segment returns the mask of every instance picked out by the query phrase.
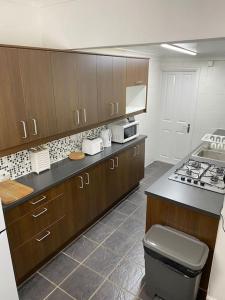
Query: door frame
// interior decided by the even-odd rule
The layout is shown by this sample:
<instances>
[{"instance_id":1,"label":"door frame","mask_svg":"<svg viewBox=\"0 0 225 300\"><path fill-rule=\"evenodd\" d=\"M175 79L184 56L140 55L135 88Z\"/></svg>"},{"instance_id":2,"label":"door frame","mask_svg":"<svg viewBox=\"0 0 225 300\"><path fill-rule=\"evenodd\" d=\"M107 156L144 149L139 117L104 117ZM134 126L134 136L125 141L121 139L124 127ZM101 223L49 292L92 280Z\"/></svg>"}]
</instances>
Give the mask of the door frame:
<instances>
[{"instance_id":1,"label":"door frame","mask_svg":"<svg viewBox=\"0 0 225 300\"><path fill-rule=\"evenodd\" d=\"M162 67L161 70L161 80L160 85L162 89L162 87L163 73L170 72L195 72L196 76L196 84L194 98L193 108L193 112L191 115L191 123L193 124L192 128L190 132L190 144L191 150L193 147L193 133L196 127L196 119L197 103L197 99L199 92L199 83L201 67L186 67L178 66L172 67L168 66L170 67ZM159 124L157 132L157 136L159 136L160 132L160 124L162 111L160 109L160 113ZM163 92L161 88L160 97L160 103L161 101ZM160 159L159 155L158 158L159 159ZM172 164L174 164L173 161Z\"/></svg>"}]
</instances>

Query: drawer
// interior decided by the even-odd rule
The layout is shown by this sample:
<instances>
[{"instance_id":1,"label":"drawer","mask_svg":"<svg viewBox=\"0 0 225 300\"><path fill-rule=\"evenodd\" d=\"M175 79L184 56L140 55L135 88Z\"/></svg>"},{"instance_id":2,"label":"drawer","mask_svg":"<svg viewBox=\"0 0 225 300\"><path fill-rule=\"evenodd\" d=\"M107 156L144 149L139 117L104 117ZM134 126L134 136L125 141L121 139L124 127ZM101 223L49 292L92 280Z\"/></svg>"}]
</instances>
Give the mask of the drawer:
<instances>
[{"instance_id":1,"label":"drawer","mask_svg":"<svg viewBox=\"0 0 225 300\"><path fill-rule=\"evenodd\" d=\"M22 246L11 252L12 258L16 279L18 283L25 279L24 277L33 272L35 268L54 253L62 246L65 241L64 232L65 226L65 216L38 234L30 240L22 245Z\"/></svg>"},{"instance_id":2,"label":"drawer","mask_svg":"<svg viewBox=\"0 0 225 300\"><path fill-rule=\"evenodd\" d=\"M60 195L64 193L64 184L61 184L31 199L22 204L15 207L5 212L5 221L7 226L11 223L27 214L27 213L32 211L41 206L49 201L54 199Z\"/></svg>"},{"instance_id":3,"label":"drawer","mask_svg":"<svg viewBox=\"0 0 225 300\"><path fill-rule=\"evenodd\" d=\"M50 201L34 210L23 217L12 223L7 227L7 231L10 247L12 249L14 249L22 244L31 238L39 232L51 224L65 215L65 199L64 195L60 195L55 199Z\"/></svg>"}]
</instances>

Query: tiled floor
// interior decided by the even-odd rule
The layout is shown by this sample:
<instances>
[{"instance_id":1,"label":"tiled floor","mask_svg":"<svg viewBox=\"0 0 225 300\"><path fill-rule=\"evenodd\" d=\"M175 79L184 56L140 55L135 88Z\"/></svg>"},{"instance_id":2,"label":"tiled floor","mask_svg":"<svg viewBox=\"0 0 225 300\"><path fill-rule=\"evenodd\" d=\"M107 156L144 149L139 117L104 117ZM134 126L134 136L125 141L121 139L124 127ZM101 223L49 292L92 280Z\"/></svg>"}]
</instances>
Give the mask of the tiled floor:
<instances>
[{"instance_id":1,"label":"tiled floor","mask_svg":"<svg viewBox=\"0 0 225 300\"><path fill-rule=\"evenodd\" d=\"M145 173L145 177L142 181L139 190L130 196L77 240L71 244L40 270L28 281L19 289L19 296L21 300L67 300L71 299L84 300L90 299L95 300L128 300L141 299L146 300L150 298L145 293L144 277L145 273L144 266L144 255L142 243L142 239L144 235L146 206L146 197L143 191L153 182L172 166L159 162L155 162L146 168Z\"/></svg>"}]
</instances>

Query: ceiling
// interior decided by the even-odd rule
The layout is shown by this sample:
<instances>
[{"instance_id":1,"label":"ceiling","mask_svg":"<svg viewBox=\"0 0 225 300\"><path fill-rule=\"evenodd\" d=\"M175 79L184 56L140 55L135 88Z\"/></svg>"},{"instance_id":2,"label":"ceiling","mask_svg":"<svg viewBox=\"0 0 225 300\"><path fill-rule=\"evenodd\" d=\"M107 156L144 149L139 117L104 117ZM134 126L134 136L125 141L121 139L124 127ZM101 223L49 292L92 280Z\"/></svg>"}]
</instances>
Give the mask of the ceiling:
<instances>
[{"instance_id":1,"label":"ceiling","mask_svg":"<svg viewBox=\"0 0 225 300\"><path fill-rule=\"evenodd\" d=\"M172 44L183 48L197 52L197 56L194 57L225 57L225 39L213 39L211 40L206 40L190 42L174 43ZM159 45L145 44L147 45L141 45L125 47L122 47L121 50L131 52L135 51L136 52L140 52L147 55L151 56L166 57L175 57L173 56L180 57L189 57L189 55L184 54L171 50L163 48Z\"/></svg>"},{"instance_id":2,"label":"ceiling","mask_svg":"<svg viewBox=\"0 0 225 300\"><path fill-rule=\"evenodd\" d=\"M8 0L8 2L13 2L19 4L24 4L36 7L41 7L48 6L56 4L65 3L63 2L75 1L73 0Z\"/></svg>"}]
</instances>

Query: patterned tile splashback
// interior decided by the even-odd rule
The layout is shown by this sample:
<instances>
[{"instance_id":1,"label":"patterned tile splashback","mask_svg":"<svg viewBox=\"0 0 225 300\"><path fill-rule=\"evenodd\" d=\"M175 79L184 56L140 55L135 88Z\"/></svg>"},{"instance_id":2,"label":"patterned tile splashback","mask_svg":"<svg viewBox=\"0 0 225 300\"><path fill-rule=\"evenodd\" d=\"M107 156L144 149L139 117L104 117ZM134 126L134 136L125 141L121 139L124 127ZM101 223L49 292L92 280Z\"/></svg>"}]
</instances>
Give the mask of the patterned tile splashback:
<instances>
[{"instance_id":1,"label":"patterned tile splashback","mask_svg":"<svg viewBox=\"0 0 225 300\"><path fill-rule=\"evenodd\" d=\"M76 151L80 151L83 139L88 137L98 137L103 129L106 127L104 126L93 129L57 140L52 141L44 145L49 148L50 158L51 164L67 158L69 152ZM9 174L11 179L15 179L19 177L23 176L32 172L30 159L30 155L29 150L25 150L0 158L0 172L1 176L5 176Z\"/></svg>"}]
</instances>

